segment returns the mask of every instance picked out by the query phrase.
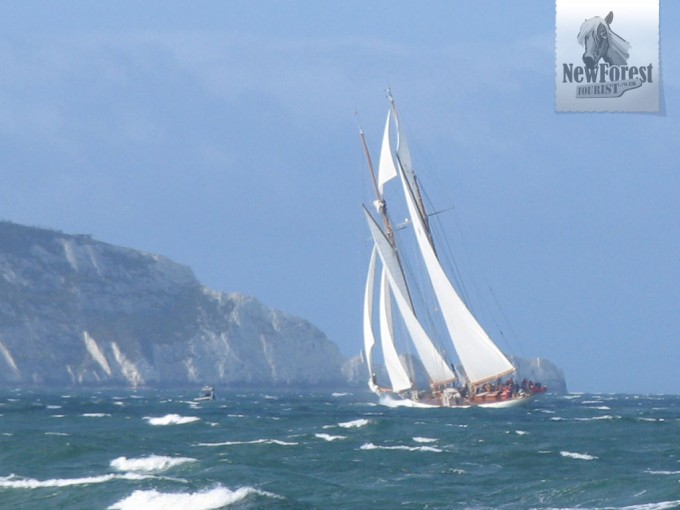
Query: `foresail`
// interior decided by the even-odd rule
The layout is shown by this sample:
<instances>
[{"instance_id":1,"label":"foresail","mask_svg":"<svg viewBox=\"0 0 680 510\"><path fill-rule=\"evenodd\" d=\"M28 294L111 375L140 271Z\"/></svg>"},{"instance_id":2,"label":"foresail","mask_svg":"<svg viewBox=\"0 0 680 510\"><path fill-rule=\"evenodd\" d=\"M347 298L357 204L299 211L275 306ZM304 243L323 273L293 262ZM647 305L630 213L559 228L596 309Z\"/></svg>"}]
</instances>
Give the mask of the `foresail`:
<instances>
[{"instance_id":1,"label":"foresail","mask_svg":"<svg viewBox=\"0 0 680 510\"><path fill-rule=\"evenodd\" d=\"M433 247L429 241L427 232L417 208L416 202L404 172L399 171L405 197L418 244L438 302L443 313L446 325L456 350L470 383L477 384L511 373L514 367L488 336L457 294L440 264Z\"/></svg>"},{"instance_id":2,"label":"foresail","mask_svg":"<svg viewBox=\"0 0 680 510\"><path fill-rule=\"evenodd\" d=\"M394 343L393 323L391 307L390 293L386 273L386 269L383 267L381 278L379 310L380 322L380 331L381 343L385 365L391 384L393 391L400 392L411 388L413 384L400 359Z\"/></svg>"},{"instance_id":3,"label":"foresail","mask_svg":"<svg viewBox=\"0 0 680 510\"><path fill-rule=\"evenodd\" d=\"M373 349L376 342L373 330L373 301L377 251L374 246L371 255L366 282L364 300L364 320L363 325L365 358L369 374L369 388L376 393L378 389L375 380L373 362Z\"/></svg>"},{"instance_id":4,"label":"foresail","mask_svg":"<svg viewBox=\"0 0 680 510\"><path fill-rule=\"evenodd\" d=\"M383 266L383 273L388 277L390 288L397 304L398 309L422 363L432 384L441 384L455 380L455 376L452 370L425 331L416 317L406 293L406 284L395 251L371 215L366 211L366 218Z\"/></svg>"}]
</instances>

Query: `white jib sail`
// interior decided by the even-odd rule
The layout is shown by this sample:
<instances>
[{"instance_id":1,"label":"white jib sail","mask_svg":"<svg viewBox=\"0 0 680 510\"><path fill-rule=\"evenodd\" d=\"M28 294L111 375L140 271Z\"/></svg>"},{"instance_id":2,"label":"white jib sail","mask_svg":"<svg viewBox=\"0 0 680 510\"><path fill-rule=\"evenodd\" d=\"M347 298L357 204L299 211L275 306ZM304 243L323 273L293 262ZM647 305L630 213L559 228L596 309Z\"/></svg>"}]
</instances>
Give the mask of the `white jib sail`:
<instances>
[{"instance_id":1,"label":"white jib sail","mask_svg":"<svg viewBox=\"0 0 680 510\"><path fill-rule=\"evenodd\" d=\"M384 360L393 391L400 392L411 388L413 384L400 359L394 343L393 324L391 305L390 292L385 268L383 267L381 279L379 309L381 345L382 347Z\"/></svg>"},{"instance_id":2,"label":"white jib sail","mask_svg":"<svg viewBox=\"0 0 680 510\"><path fill-rule=\"evenodd\" d=\"M367 366L369 374L369 387L372 391L377 392L378 388L374 379L373 354L373 349L376 342L373 330L373 301L376 266L377 251L375 246L372 251L369 266L366 283L364 299L364 321L363 325L364 341L364 348Z\"/></svg>"},{"instance_id":3,"label":"white jib sail","mask_svg":"<svg viewBox=\"0 0 680 510\"><path fill-rule=\"evenodd\" d=\"M431 382L436 385L455 380L454 373L428 336L418 320L407 297L406 284L395 252L384 234L371 215L365 210L367 222L383 265L383 273L387 274L392 292L405 325L418 354Z\"/></svg>"},{"instance_id":4,"label":"white jib sail","mask_svg":"<svg viewBox=\"0 0 680 510\"><path fill-rule=\"evenodd\" d=\"M391 113L389 110L388 113L384 132L382 145L379 162L378 181L378 185L380 193L382 196L384 184L398 175L397 172L390 145L391 127Z\"/></svg>"},{"instance_id":5,"label":"white jib sail","mask_svg":"<svg viewBox=\"0 0 680 510\"><path fill-rule=\"evenodd\" d=\"M443 313L446 325L456 350L470 383L477 384L503 376L514 371L514 367L493 342L459 297L440 264L427 235L410 187L402 170L400 173L403 189L419 247L438 302Z\"/></svg>"}]
</instances>

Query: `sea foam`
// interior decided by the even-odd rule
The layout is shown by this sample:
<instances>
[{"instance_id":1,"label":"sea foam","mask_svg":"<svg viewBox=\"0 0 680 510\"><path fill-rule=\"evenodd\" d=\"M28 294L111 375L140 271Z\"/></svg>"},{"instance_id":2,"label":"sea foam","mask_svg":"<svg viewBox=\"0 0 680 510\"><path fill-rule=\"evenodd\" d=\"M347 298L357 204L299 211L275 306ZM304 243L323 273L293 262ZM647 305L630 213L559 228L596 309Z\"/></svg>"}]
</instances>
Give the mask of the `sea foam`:
<instances>
[{"instance_id":1,"label":"sea foam","mask_svg":"<svg viewBox=\"0 0 680 510\"><path fill-rule=\"evenodd\" d=\"M358 420L354 420L347 422L338 423L339 428L340 427L347 428L356 428L365 426L369 424L371 420L365 419L356 419Z\"/></svg>"},{"instance_id":2,"label":"sea foam","mask_svg":"<svg viewBox=\"0 0 680 510\"><path fill-rule=\"evenodd\" d=\"M560 455L564 457L576 459L581 460L596 460L599 458L598 457L587 454L578 453L566 451L560 451Z\"/></svg>"},{"instance_id":3,"label":"sea foam","mask_svg":"<svg viewBox=\"0 0 680 510\"><path fill-rule=\"evenodd\" d=\"M140 509L149 510L209 510L222 508L239 502L254 494L272 497L276 495L264 491L260 491L251 487L242 487L233 491L223 487L219 486L212 489L191 493L163 493L156 490L138 490L122 500L108 507L109 510L136 510Z\"/></svg>"},{"instance_id":4,"label":"sea foam","mask_svg":"<svg viewBox=\"0 0 680 510\"><path fill-rule=\"evenodd\" d=\"M134 458L129 459L123 456L115 459L110 462L111 467L118 471L131 472L160 472L182 464L196 462L198 459L183 457L171 457L165 456L151 455L146 457Z\"/></svg>"},{"instance_id":5,"label":"sea foam","mask_svg":"<svg viewBox=\"0 0 680 510\"><path fill-rule=\"evenodd\" d=\"M147 420L150 425L159 426L173 425L184 424L195 422L200 420L200 418L191 416L181 416L177 414L170 414L160 417L146 417L143 419Z\"/></svg>"},{"instance_id":6,"label":"sea foam","mask_svg":"<svg viewBox=\"0 0 680 510\"><path fill-rule=\"evenodd\" d=\"M331 435L323 433L316 433L315 436L316 437L320 439L323 439L330 442L331 441L337 440L346 439L346 436L335 435Z\"/></svg>"},{"instance_id":7,"label":"sea foam","mask_svg":"<svg viewBox=\"0 0 680 510\"><path fill-rule=\"evenodd\" d=\"M239 445L256 444L275 444L283 446L295 446L300 443L294 442L287 442L275 439L256 439L258 440L244 441L230 441L215 443L198 443L198 446L208 447L229 446Z\"/></svg>"},{"instance_id":8,"label":"sea foam","mask_svg":"<svg viewBox=\"0 0 680 510\"><path fill-rule=\"evenodd\" d=\"M25 489L30 489L62 487L97 484L105 483L115 479L136 480L142 480L148 477L131 473L128 473L120 475L114 474L67 479L55 479L41 480L18 477L14 474L7 477L0 477L0 487L4 488Z\"/></svg>"},{"instance_id":9,"label":"sea foam","mask_svg":"<svg viewBox=\"0 0 680 510\"><path fill-rule=\"evenodd\" d=\"M397 450L414 451L433 452L440 453L444 450L429 446L422 446L414 447L402 445L394 446L379 446L372 443L366 443L359 448L365 450Z\"/></svg>"}]
</instances>

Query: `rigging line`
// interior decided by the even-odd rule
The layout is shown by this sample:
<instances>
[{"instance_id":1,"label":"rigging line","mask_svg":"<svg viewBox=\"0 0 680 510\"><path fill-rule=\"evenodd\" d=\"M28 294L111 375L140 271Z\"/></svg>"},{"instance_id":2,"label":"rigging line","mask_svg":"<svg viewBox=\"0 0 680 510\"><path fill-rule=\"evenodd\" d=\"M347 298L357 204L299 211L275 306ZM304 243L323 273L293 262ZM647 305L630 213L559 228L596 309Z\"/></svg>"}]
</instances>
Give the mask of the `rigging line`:
<instances>
[{"instance_id":1,"label":"rigging line","mask_svg":"<svg viewBox=\"0 0 680 510\"><path fill-rule=\"evenodd\" d=\"M456 259L453 255L453 250L450 250L448 237L447 240L447 254L450 253L460 281L462 297L466 305L477 321L480 321L482 312L486 312L485 316L490 316L500 331L500 328L490 308L484 299L472 264L468 262L465 264L472 269L466 280L463 280L462 274L458 267ZM462 242L461 251L465 262L471 260L465 248L465 242ZM455 223L461 239L463 239L463 234L457 221ZM443 226L440 221L437 221L438 227L443 230ZM474 300L473 295L477 297Z\"/></svg>"},{"instance_id":2,"label":"rigging line","mask_svg":"<svg viewBox=\"0 0 680 510\"><path fill-rule=\"evenodd\" d=\"M485 282L489 289L496 305L504 321L506 322L508 330L510 334L509 345L511 352L518 352L523 358L525 355L522 343L518 341L518 338L513 328L511 322L505 313L505 312L493 289L485 277Z\"/></svg>"},{"instance_id":3,"label":"rigging line","mask_svg":"<svg viewBox=\"0 0 680 510\"><path fill-rule=\"evenodd\" d=\"M428 213L428 217L432 217L443 213L451 210L455 210L455 206L450 206L448 208L432 212L433 213Z\"/></svg>"},{"instance_id":4,"label":"rigging line","mask_svg":"<svg viewBox=\"0 0 680 510\"><path fill-rule=\"evenodd\" d=\"M509 338L505 335L503 326L499 320L498 314L494 312L487 299L484 297L486 293L481 291L480 287L476 278L472 275L469 280L478 299L476 299L478 311L484 311L487 318L490 319L511 352L519 352L523 354L521 347L516 350L516 336L506 315L486 276L480 273L479 279L481 278L490 291L497 309L500 313L502 318L507 326L509 331L515 338ZM463 281L452 250L449 245L450 242L448 237L442 236L446 244L445 255L450 255L461 286L461 293L468 307L479 321L481 318L478 313L474 312L475 307L472 302L471 297ZM454 216L454 222L461 238L464 238L458 222ZM443 231L443 225L437 218L436 225L440 232ZM470 259L465 250L465 243L462 243L462 251L466 259Z\"/></svg>"}]
</instances>

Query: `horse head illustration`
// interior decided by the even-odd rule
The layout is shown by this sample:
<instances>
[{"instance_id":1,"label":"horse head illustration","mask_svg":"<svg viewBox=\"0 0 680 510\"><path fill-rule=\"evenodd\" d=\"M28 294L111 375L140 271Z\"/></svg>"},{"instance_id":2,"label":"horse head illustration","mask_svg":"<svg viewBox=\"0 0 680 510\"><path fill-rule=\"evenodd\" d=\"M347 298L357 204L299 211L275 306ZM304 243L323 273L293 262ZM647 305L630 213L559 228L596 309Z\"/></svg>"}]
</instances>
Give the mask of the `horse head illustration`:
<instances>
[{"instance_id":1,"label":"horse head illustration","mask_svg":"<svg viewBox=\"0 0 680 510\"><path fill-rule=\"evenodd\" d=\"M603 19L599 17L595 17L585 20L580 29L577 39L579 43L584 47L585 51L582 58L584 63L588 68L595 68L601 58L609 65L625 65L629 56L630 44L611 30L610 25L613 20L613 12L610 11L608 15Z\"/></svg>"}]
</instances>

